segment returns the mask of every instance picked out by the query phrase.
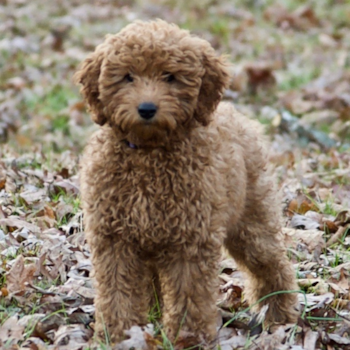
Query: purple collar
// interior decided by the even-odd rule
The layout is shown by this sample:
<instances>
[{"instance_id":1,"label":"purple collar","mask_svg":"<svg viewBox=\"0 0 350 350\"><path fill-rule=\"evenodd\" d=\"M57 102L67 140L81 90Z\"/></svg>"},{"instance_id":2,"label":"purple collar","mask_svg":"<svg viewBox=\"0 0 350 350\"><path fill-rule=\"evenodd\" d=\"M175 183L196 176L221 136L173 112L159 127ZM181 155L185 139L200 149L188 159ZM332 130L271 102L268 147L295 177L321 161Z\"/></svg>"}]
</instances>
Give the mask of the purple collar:
<instances>
[{"instance_id":1,"label":"purple collar","mask_svg":"<svg viewBox=\"0 0 350 350\"><path fill-rule=\"evenodd\" d=\"M126 145L130 148L133 149L137 149L140 148L136 145L132 143L131 143L127 140L125 140Z\"/></svg>"}]
</instances>

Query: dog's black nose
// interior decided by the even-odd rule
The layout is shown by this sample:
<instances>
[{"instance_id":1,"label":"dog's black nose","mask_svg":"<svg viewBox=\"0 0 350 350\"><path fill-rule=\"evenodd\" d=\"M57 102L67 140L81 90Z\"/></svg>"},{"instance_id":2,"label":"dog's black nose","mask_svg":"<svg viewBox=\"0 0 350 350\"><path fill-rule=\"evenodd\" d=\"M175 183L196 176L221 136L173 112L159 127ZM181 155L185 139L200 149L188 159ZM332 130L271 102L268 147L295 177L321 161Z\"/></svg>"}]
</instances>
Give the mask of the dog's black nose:
<instances>
[{"instance_id":1,"label":"dog's black nose","mask_svg":"<svg viewBox=\"0 0 350 350\"><path fill-rule=\"evenodd\" d=\"M150 102L142 102L138 107L138 112L140 116L144 119L148 120L152 118L155 114L157 110L157 106L154 103Z\"/></svg>"}]
</instances>

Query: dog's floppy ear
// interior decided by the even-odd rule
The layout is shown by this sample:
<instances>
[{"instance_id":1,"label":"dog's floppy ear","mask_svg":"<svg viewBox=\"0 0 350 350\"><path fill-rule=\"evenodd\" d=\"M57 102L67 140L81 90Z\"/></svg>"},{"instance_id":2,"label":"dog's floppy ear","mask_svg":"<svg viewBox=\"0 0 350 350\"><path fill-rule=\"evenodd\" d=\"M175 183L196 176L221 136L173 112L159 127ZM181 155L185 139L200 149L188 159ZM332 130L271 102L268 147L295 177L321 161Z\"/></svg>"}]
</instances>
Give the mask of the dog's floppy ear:
<instances>
[{"instance_id":1,"label":"dog's floppy ear","mask_svg":"<svg viewBox=\"0 0 350 350\"><path fill-rule=\"evenodd\" d=\"M196 109L194 113L194 118L204 126L209 125L211 116L221 99L224 90L228 87L230 76L227 63L224 57L216 55L212 47L207 43L203 47L202 58L202 62L205 72L202 78L202 82L198 98L198 101Z\"/></svg>"},{"instance_id":2,"label":"dog's floppy ear","mask_svg":"<svg viewBox=\"0 0 350 350\"><path fill-rule=\"evenodd\" d=\"M103 43L97 47L95 51L86 58L82 63L78 70L75 74L73 78L74 82L82 85L80 91L87 102L89 106L92 115L92 119L96 124L102 125L106 123L107 119L105 115L103 110L103 106L99 98L100 93L99 90L99 86L98 82L100 74L102 62L106 54L106 47Z\"/></svg>"}]
</instances>

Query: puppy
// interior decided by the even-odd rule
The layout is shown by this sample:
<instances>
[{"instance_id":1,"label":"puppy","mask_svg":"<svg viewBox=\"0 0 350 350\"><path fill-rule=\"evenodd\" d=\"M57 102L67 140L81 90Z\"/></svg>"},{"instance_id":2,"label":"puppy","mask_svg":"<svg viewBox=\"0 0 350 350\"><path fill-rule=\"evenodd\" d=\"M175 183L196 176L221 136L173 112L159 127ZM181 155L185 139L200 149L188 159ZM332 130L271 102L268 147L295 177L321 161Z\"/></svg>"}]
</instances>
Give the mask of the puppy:
<instances>
[{"instance_id":1,"label":"puppy","mask_svg":"<svg viewBox=\"0 0 350 350\"><path fill-rule=\"evenodd\" d=\"M267 165L268 153L267 146L261 135L259 124L247 119L235 110L232 104L220 102L222 94L229 82L228 64L223 57L218 57L208 42L161 20L151 22L136 22L129 25L118 34L109 36L82 64L75 78L90 109L93 121L101 126L87 146L81 164L81 188L86 234L91 249L97 289L96 303L96 329L99 334L108 333L112 341L119 341L123 336L123 331L136 324L146 324L155 292L161 297L163 323L169 339L174 342L183 334L192 334L193 344L211 345L216 337L216 301L218 286L218 265L223 245L248 277L244 295L252 305L271 292L297 289L293 268L287 258L281 231L279 202L276 198L275 181ZM286 293L271 296L253 307L256 312L267 303L266 323L286 323L297 321L296 294Z\"/></svg>"}]
</instances>

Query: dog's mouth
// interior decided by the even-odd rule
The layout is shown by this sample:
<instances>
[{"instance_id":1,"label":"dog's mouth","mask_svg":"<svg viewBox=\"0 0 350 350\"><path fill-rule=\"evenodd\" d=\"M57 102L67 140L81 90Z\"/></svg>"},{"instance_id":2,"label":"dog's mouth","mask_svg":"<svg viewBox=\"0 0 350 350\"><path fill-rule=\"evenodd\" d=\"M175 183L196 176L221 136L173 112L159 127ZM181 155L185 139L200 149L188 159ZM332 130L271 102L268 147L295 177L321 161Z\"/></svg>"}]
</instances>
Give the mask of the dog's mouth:
<instances>
[{"instance_id":1,"label":"dog's mouth","mask_svg":"<svg viewBox=\"0 0 350 350\"><path fill-rule=\"evenodd\" d=\"M126 143L131 149L148 148L155 148L164 146L170 143L179 126L176 120L175 114L168 111L164 111L164 109L159 109L155 115L150 118L141 118L139 114L125 108L125 109L117 111L111 119L110 126L118 133L118 138Z\"/></svg>"},{"instance_id":2,"label":"dog's mouth","mask_svg":"<svg viewBox=\"0 0 350 350\"><path fill-rule=\"evenodd\" d=\"M132 149L149 148L153 148L165 146L168 142L171 130L162 127L155 122L145 122L133 124L128 130L124 132L125 139L124 140L127 146Z\"/></svg>"}]
</instances>

